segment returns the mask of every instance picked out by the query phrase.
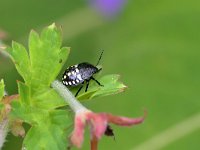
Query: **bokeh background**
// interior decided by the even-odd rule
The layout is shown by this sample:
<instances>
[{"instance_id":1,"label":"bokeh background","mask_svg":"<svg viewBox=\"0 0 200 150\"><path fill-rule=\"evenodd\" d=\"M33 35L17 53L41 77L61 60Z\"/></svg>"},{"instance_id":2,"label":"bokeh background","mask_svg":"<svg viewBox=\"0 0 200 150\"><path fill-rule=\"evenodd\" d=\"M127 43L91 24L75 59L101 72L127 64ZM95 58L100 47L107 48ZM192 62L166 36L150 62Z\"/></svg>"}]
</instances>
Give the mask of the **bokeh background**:
<instances>
[{"instance_id":1,"label":"bokeh background","mask_svg":"<svg viewBox=\"0 0 200 150\"><path fill-rule=\"evenodd\" d=\"M27 41L29 30L34 29L39 32L46 26L54 22L63 27L63 46L71 46L71 53L65 67L74 64L85 61L95 64L102 49L105 50L101 63L103 67L103 71L101 75L117 73L121 75L121 79L129 88L123 93L117 95L100 98L83 103L92 110L99 112L111 112L115 114L134 117L143 115L143 110L147 109L148 115L144 123L132 128L120 128L113 126L115 134L115 141L111 138L105 137L100 141L99 150L122 150L195 150L200 149L200 85L200 1L194 0L132 0L57 0L0 0L0 34L1 42L8 44L13 40L20 42L27 46ZM4 78L8 93L12 94L17 92L16 79L21 80L10 60L4 56L0 54L0 78ZM13 136L9 134L4 150L20 150L22 139ZM89 149L89 135L86 133L86 139L82 149Z\"/></svg>"}]
</instances>

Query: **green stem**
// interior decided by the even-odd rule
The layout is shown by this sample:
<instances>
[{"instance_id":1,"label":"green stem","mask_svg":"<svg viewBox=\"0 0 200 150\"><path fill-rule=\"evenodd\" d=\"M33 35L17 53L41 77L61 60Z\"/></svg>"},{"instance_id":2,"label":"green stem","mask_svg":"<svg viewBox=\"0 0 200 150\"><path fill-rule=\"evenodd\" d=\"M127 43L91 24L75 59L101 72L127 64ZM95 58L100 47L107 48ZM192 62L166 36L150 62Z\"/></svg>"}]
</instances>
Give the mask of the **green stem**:
<instances>
[{"instance_id":1,"label":"green stem","mask_svg":"<svg viewBox=\"0 0 200 150\"><path fill-rule=\"evenodd\" d=\"M55 80L52 84L52 86L58 93L69 105L74 112L77 113L79 112L89 110L81 104L69 90L69 89L60 82L56 80L56 82Z\"/></svg>"}]
</instances>

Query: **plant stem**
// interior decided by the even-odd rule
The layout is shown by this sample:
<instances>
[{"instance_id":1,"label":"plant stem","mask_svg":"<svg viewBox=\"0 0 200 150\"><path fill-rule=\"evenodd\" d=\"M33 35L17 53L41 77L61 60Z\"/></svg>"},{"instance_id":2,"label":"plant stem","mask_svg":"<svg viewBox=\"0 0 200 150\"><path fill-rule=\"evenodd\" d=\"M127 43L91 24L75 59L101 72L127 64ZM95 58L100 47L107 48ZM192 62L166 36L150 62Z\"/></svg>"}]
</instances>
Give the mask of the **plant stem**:
<instances>
[{"instance_id":1,"label":"plant stem","mask_svg":"<svg viewBox=\"0 0 200 150\"><path fill-rule=\"evenodd\" d=\"M8 125L9 121L7 117L7 114L6 116L2 116L0 124L0 150L1 150L6 140L6 137L8 133ZM11 112L10 111L10 105L8 105L6 112L7 113ZM7 93L4 89L4 96L8 95L7 94ZM12 95L10 100L12 100L13 97L16 97L16 95L13 96Z\"/></svg>"},{"instance_id":2,"label":"plant stem","mask_svg":"<svg viewBox=\"0 0 200 150\"><path fill-rule=\"evenodd\" d=\"M2 121L0 124L0 150L1 150L5 141L8 131L8 119L7 118L3 120Z\"/></svg>"},{"instance_id":3,"label":"plant stem","mask_svg":"<svg viewBox=\"0 0 200 150\"><path fill-rule=\"evenodd\" d=\"M98 148L98 141L96 137L94 137L90 142L90 146L91 146L90 150L97 150Z\"/></svg>"},{"instance_id":4,"label":"plant stem","mask_svg":"<svg viewBox=\"0 0 200 150\"><path fill-rule=\"evenodd\" d=\"M74 112L77 113L79 112L89 110L81 104L69 90L69 89L60 82L56 80L56 82L55 80L52 84L52 86L58 93L69 105Z\"/></svg>"}]
</instances>

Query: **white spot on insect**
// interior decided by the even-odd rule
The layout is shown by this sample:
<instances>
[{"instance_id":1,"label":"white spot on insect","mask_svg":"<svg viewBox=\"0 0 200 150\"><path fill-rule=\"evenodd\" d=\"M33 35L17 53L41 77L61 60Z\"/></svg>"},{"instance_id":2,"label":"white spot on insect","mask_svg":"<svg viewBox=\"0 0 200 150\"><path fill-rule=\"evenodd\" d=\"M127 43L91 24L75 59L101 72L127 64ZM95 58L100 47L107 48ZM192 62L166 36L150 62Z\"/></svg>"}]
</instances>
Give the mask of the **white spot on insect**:
<instances>
[{"instance_id":1,"label":"white spot on insect","mask_svg":"<svg viewBox=\"0 0 200 150\"><path fill-rule=\"evenodd\" d=\"M74 75L76 74L74 71L70 72Z\"/></svg>"},{"instance_id":2,"label":"white spot on insect","mask_svg":"<svg viewBox=\"0 0 200 150\"><path fill-rule=\"evenodd\" d=\"M76 82L79 83L79 81L80 80L76 79Z\"/></svg>"},{"instance_id":3,"label":"white spot on insect","mask_svg":"<svg viewBox=\"0 0 200 150\"><path fill-rule=\"evenodd\" d=\"M72 74L70 72L66 75L70 76Z\"/></svg>"},{"instance_id":4,"label":"white spot on insect","mask_svg":"<svg viewBox=\"0 0 200 150\"><path fill-rule=\"evenodd\" d=\"M75 81L72 81L73 84L75 84Z\"/></svg>"},{"instance_id":5,"label":"white spot on insect","mask_svg":"<svg viewBox=\"0 0 200 150\"><path fill-rule=\"evenodd\" d=\"M82 80L82 78L80 74L78 74L77 77L79 80Z\"/></svg>"},{"instance_id":6,"label":"white spot on insect","mask_svg":"<svg viewBox=\"0 0 200 150\"><path fill-rule=\"evenodd\" d=\"M64 79L68 78L66 77L68 76L64 75Z\"/></svg>"},{"instance_id":7,"label":"white spot on insect","mask_svg":"<svg viewBox=\"0 0 200 150\"><path fill-rule=\"evenodd\" d=\"M68 82L65 82L66 85L68 85Z\"/></svg>"},{"instance_id":8,"label":"white spot on insect","mask_svg":"<svg viewBox=\"0 0 200 150\"><path fill-rule=\"evenodd\" d=\"M68 84L71 85L72 85L71 81L69 81Z\"/></svg>"},{"instance_id":9,"label":"white spot on insect","mask_svg":"<svg viewBox=\"0 0 200 150\"><path fill-rule=\"evenodd\" d=\"M79 73L79 69L76 68L75 70L78 74Z\"/></svg>"},{"instance_id":10,"label":"white spot on insect","mask_svg":"<svg viewBox=\"0 0 200 150\"><path fill-rule=\"evenodd\" d=\"M77 68L78 66L79 65L75 65L73 66Z\"/></svg>"},{"instance_id":11,"label":"white spot on insect","mask_svg":"<svg viewBox=\"0 0 200 150\"><path fill-rule=\"evenodd\" d=\"M65 81L61 81L63 82L64 85L65 83Z\"/></svg>"}]
</instances>

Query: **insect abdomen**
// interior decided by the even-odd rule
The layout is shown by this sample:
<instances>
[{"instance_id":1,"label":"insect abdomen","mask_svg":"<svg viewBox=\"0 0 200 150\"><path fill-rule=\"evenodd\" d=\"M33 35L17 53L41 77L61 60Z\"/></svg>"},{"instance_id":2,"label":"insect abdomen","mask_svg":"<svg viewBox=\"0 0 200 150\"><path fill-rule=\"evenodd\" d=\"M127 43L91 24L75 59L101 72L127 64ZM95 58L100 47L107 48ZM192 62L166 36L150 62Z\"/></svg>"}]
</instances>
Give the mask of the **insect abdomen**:
<instances>
[{"instance_id":1,"label":"insect abdomen","mask_svg":"<svg viewBox=\"0 0 200 150\"><path fill-rule=\"evenodd\" d=\"M72 66L67 69L63 75L62 81L64 85L69 86L76 86L82 83L86 80L89 80L93 75L94 74L98 72L98 68L97 68L94 66L88 63L80 63L80 64Z\"/></svg>"},{"instance_id":2,"label":"insect abdomen","mask_svg":"<svg viewBox=\"0 0 200 150\"><path fill-rule=\"evenodd\" d=\"M82 79L79 69L78 70L77 65L73 66L72 66L67 69L63 75L62 81L64 85L69 86L76 86L84 82L84 79Z\"/></svg>"}]
</instances>

